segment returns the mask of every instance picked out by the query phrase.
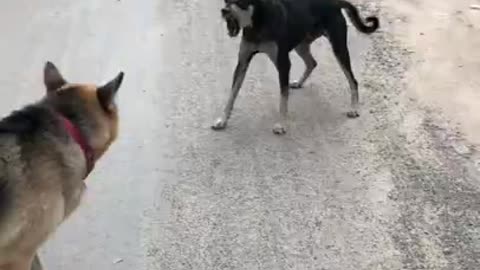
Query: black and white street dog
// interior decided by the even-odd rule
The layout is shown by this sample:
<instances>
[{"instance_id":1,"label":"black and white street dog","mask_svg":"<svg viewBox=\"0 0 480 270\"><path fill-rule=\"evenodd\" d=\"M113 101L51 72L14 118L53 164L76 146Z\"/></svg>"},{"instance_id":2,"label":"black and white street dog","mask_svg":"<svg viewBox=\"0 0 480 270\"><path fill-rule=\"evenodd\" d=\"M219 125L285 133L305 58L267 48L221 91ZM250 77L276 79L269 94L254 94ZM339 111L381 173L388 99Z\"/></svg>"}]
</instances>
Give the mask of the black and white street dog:
<instances>
[{"instance_id":1,"label":"black and white street dog","mask_svg":"<svg viewBox=\"0 0 480 270\"><path fill-rule=\"evenodd\" d=\"M226 23L230 37L235 37L243 30L242 38L239 49L238 62L234 73L231 91L222 115L215 122L211 127L216 130L225 129L237 96L244 80L250 61L256 53L266 53L277 69L279 77L281 97L279 106L280 118L273 128L274 134L285 134L286 128L289 88L301 88L317 64L310 51L310 44L319 37L324 36L328 38L332 46L333 51L349 83L351 95L351 107L346 116L352 118L359 117L358 108L359 98L357 82L352 71L347 43L347 24L341 10L345 9L353 24L361 33L371 34L379 28L379 21L376 16L366 17L366 23L363 22L356 7L344 0L225 0L225 6L220 11ZM298 81L289 83L290 63L289 52L294 49L303 60L306 66L304 73Z\"/></svg>"}]
</instances>

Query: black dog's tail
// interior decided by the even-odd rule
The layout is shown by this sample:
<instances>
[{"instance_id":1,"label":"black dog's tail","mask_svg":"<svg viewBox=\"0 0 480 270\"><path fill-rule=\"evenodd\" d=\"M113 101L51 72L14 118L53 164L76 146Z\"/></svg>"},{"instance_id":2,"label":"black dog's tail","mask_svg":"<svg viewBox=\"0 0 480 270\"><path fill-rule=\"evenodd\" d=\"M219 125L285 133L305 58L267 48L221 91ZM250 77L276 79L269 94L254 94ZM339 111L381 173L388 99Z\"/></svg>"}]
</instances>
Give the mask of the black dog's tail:
<instances>
[{"instance_id":1,"label":"black dog's tail","mask_svg":"<svg viewBox=\"0 0 480 270\"><path fill-rule=\"evenodd\" d=\"M379 20L376 16L371 16L366 18L366 22L369 24L364 24L359 14L358 10L355 6L348 2L344 0L339 0L338 3L341 8L346 10L348 15L351 20L353 24L360 32L368 34L375 32L379 27Z\"/></svg>"}]
</instances>

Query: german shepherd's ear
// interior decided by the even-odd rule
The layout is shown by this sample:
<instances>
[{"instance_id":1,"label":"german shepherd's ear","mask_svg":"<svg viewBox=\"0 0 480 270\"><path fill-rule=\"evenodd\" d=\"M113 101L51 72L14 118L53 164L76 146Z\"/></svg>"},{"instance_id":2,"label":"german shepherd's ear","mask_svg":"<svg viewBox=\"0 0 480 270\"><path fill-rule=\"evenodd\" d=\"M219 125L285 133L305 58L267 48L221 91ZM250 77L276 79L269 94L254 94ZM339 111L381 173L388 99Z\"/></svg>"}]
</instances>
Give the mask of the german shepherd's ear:
<instances>
[{"instance_id":1,"label":"german shepherd's ear","mask_svg":"<svg viewBox=\"0 0 480 270\"><path fill-rule=\"evenodd\" d=\"M66 81L60 73L56 66L53 63L48 61L45 65L44 68L44 83L48 92L54 91L65 85L67 83Z\"/></svg>"},{"instance_id":2,"label":"german shepherd's ear","mask_svg":"<svg viewBox=\"0 0 480 270\"><path fill-rule=\"evenodd\" d=\"M123 80L124 74L123 72L120 72L115 78L103 86L97 88L97 96L100 103L104 110L108 112L112 112L114 111L116 107L115 102L115 98L118 91L121 85Z\"/></svg>"}]
</instances>

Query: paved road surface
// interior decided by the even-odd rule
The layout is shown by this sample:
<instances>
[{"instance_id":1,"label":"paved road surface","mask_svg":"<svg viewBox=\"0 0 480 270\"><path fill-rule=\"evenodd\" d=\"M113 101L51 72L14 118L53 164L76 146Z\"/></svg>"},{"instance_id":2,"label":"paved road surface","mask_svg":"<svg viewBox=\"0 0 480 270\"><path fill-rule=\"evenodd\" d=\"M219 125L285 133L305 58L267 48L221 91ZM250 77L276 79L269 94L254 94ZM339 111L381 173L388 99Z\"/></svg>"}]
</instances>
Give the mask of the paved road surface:
<instances>
[{"instance_id":1,"label":"paved road surface","mask_svg":"<svg viewBox=\"0 0 480 270\"><path fill-rule=\"evenodd\" d=\"M383 11L385 29L372 37L365 37L351 28L349 39L355 72L361 85L362 110L360 119L352 120L345 117L349 99L347 84L325 40L315 43L314 54L321 63L304 90L292 92L290 129L285 137L277 137L271 133L279 96L274 68L263 55L254 59L227 131L215 133L208 128L224 103L236 59L237 40L228 38L218 12L223 1L171 0L44 1L4 0L0 12L0 52L1 114L42 96L41 69L45 60L53 60L70 80L103 82L121 70L127 73L119 101L122 115L121 137L88 181L89 191L81 208L43 248L44 262L49 270L126 269L323 269L327 270L388 269L480 269L480 183L473 159L478 155L431 111L422 109L404 93L403 75L409 64L409 52L400 47L388 30L387 12ZM293 77L298 76L303 67L297 56L293 56ZM362 5L363 14L379 12L377 3Z\"/></svg>"}]
</instances>

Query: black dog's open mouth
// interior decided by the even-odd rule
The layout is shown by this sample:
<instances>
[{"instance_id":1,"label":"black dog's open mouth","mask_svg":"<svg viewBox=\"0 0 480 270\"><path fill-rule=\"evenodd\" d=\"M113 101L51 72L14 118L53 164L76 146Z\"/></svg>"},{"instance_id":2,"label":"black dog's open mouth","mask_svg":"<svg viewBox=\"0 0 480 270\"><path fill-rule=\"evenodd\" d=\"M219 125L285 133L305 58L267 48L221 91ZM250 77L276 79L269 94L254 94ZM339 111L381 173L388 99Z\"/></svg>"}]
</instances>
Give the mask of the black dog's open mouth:
<instances>
[{"instance_id":1,"label":"black dog's open mouth","mask_svg":"<svg viewBox=\"0 0 480 270\"><path fill-rule=\"evenodd\" d=\"M231 14L223 16L226 22L228 32L230 37L235 37L239 34L240 30L240 26L236 18L235 19Z\"/></svg>"}]
</instances>

